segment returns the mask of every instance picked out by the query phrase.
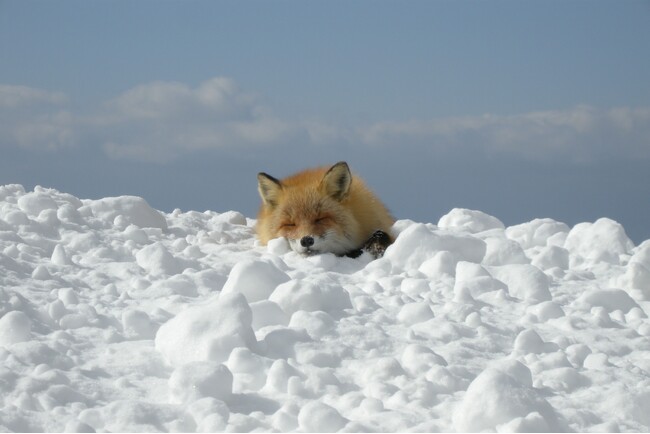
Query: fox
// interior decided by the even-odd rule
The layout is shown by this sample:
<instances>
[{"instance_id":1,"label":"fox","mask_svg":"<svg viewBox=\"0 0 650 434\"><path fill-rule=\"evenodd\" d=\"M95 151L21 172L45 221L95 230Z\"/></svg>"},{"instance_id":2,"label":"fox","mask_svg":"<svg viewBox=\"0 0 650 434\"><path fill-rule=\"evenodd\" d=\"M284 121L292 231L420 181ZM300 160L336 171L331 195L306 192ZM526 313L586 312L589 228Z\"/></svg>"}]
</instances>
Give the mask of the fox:
<instances>
[{"instance_id":1,"label":"fox","mask_svg":"<svg viewBox=\"0 0 650 434\"><path fill-rule=\"evenodd\" d=\"M281 180L262 172L257 175L258 191L262 201L257 218L256 232L261 245L265 245L272 239L282 237L287 239L292 250L304 256L325 253L332 253L339 256L359 257L365 250L375 258L381 257L386 249L394 240L389 232L395 221L386 207L358 176L352 174L348 165L344 160L329 167L322 167L305 170Z\"/></svg>"}]
</instances>

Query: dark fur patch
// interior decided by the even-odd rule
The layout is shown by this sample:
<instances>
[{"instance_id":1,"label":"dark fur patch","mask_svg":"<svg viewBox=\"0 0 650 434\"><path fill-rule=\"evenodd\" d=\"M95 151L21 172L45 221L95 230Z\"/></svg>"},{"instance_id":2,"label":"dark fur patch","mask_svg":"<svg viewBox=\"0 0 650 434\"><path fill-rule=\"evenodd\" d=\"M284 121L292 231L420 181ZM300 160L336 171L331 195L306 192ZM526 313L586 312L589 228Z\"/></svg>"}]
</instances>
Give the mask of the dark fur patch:
<instances>
[{"instance_id":1,"label":"dark fur patch","mask_svg":"<svg viewBox=\"0 0 650 434\"><path fill-rule=\"evenodd\" d=\"M387 247L391 244L391 240L389 235L381 230L377 230L366 243L362 249L372 254L376 259L383 256Z\"/></svg>"},{"instance_id":2,"label":"dark fur patch","mask_svg":"<svg viewBox=\"0 0 650 434\"><path fill-rule=\"evenodd\" d=\"M344 256L352 258L356 258L362 255L363 254L363 250L361 249L356 249L345 254Z\"/></svg>"},{"instance_id":3,"label":"dark fur patch","mask_svg":"<svg viewBox=\"0 0 650 434\"><path fill-rule=\"evenodd\" d=\"M364 245L361 249L356 249L349 252L344 255L351 258L357 258L365 251L369 252L376 260L384 255L386 249L392 242L389 235L383 231L377 229Z\"/></svg>"}]
</instances>

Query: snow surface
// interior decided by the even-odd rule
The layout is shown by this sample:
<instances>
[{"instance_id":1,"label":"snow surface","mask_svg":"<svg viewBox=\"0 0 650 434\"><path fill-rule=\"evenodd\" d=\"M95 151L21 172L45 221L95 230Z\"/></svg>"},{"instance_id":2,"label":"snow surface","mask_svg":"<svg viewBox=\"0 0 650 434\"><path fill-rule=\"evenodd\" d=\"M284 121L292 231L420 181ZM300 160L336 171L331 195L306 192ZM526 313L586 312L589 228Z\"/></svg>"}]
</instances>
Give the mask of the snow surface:
<instances>
[{"instance_id":1,"label":"snow surface","mask_svg":"<svg viewBox=\"0 0 650 434\"><path fill-rule=\"evenodd\" d=\"M366 254L356 259L327 255L300 257L280 238L261 248L254 239L253 221L236 212L158 212L137 196L86 200L39 186L29 193L18 185L0 186L0 431L515 431L649 431L650 422L650 239L635 248L619 224L607 218L571 227L548 218L509 227L479 211L453 209L436 224L399 220L393 228L398 237L383 258L374 261Z\"/></svg>"}]
</instances>

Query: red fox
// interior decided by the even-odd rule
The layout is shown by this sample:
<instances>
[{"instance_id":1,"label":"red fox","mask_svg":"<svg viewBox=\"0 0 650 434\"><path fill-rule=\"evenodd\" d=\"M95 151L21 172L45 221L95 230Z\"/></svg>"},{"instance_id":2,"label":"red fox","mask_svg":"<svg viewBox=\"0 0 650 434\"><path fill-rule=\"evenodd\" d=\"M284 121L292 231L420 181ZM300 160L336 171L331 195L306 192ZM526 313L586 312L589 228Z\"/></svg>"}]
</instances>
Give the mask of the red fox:
<instances>
[{"instance_id":1,"label":"red fox","mask_svg":"<svg viewBox=\"0 0 650 434\"><path fill-rule=\"evenodd\" d=\"M269 240L280 237L285 237L294 251L304 255L329 252L342 256L358 257L365 249L376 257L382 256L385 249L393 240L389 233L394 221L387 209L377 197L370 191L359 177L352 175L346 162L340 162L332 166L306 170L284 179L279 180L265 173L258 173L258 188L262 201L256 227L258 238L264 246Z\"/></svg>"}]
</instances>

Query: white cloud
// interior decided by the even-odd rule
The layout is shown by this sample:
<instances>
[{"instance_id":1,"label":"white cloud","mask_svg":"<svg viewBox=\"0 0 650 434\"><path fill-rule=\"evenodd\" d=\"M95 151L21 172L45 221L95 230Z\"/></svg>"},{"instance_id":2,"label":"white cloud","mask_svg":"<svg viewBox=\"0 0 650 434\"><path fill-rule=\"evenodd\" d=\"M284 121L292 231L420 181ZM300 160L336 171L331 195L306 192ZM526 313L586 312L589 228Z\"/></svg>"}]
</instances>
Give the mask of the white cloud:
<instances>
[{"instance_id":1,"label":"white cloud","mask_svg":"<svg viewBox=\"0 0 650 434\"><path fill-rule=\"evenodd\" d=\"M565 110L540 111L508 116L489 114L478 116L410 120L399 122L389 120L368 125L342 125L313 118L306 120L284 120L267 109L256 96L239 88L232 79L216 77L193 87L183 83L157 81L136 86L111 99L90 113L73 113L66 107L69 99L65 94L20 86L0 85L0 147L15 146L26 148L54 150L72 146L99 146L112 158L164 162L186 154L204 150L227 149L239 152L253 152L257 149L290 143L313 147L345 144L349 146L374 148L388 146L416 154L423 149L431 150L442 158L448 153L468 158L509 155L533 160L595 161L614 157L627 158L650 158L650 107L632 108L624 107L605 110L583 105Z\"/></svg>"},{"instance_id":2,"label":"white cloud","mask_svg":"<svg viewBox=\"0 0 650 434\"><path fill-rule=\"evenodd\" d=\"M52 92L24 86L10 85L0 85L0 148L12 147L16 146L25 148L53 150L72 145L74 138L74 116L64 108L69 100L66 95L60 92Z\"/></svg>"},{"instance_id":3,"label":"white cloud","mask_svg":"<svg viewBox=\"0 0 650 434\"><path fill-rule=\"evenodd\" d=\"M566 110L542 111L509 116L487 115L401 122L382 122L359 128L356 132L363 143L376 146L384 145L421 146L448 152L480 151L486 154L508 154L530 159L545 160L564 158L573 161L589 161L611 156L627 158L650 158L650 108L618 108L603 110L588 106L582 105Z\"/></svg>"},{"instance_id":4,"label":"white cloud","mask_svg":"<svg viewBox=\"0 0 650 434\"><path fill-rule=\"evenodd\" d=\"M121 115L126 119L157 119L174 120L178 117L193 114L204 118L210 116L217 119L232 118L252 118L256 109L256 103L253 96L241 91L231 79L221 77L217 77L201 83L198 87L194 88L182 83L158 81L137 86L127 91L107 103L107 107L112 111Z\"/></svg>"},{"instance_id":5,"label":"white cloud","mask_svg":"<svg viewBox=\"0 0 650 434\"><path fill-rule=\"evenodd\" d=\"M94 123L103 125L107 139L103 148L110 157L158 161L164 161L175 158L183 153L211 149L262 146L278 142L290 135L292 128L289 124L269 114L252 94L240 90L234 82L227 78L217 77L202 83L194 88L181 83L157 82L137 86L108 102L103 112L95 118Z\"/></svg>"},{"instance_id":6,"label":"white cloud","mask_svg":"<svg viewBox=\"0 0 650 434\"><path fill-rule=\"evenodd\" d=\"M67 102L67 97L64 93L47 91L19 85L0 85L0 108L5 109L14 109L38 104L59 105L63 104Z\"/></svg>"}]
</instances>

